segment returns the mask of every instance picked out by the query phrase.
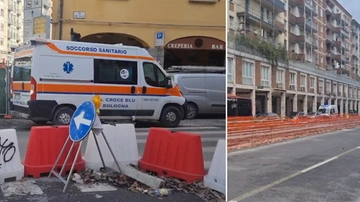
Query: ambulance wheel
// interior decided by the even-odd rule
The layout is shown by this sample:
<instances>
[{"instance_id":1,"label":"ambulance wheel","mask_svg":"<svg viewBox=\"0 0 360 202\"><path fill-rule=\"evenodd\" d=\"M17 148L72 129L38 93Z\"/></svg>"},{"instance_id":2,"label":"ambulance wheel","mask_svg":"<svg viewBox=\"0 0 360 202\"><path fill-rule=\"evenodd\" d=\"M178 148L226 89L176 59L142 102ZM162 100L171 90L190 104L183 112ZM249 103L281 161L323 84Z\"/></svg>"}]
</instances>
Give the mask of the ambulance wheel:
<instances>
[{"instance_id":1,"label":"ambulance wheel","mask_svg":"<svg viewBox=\"0 0 360 202\"><path fill-rule=\"evenodd\" d=\"M74 111L72 108L68 107L61 107L57 109L54 114L53 119L52 121L54 125L69 125Z\"/></svg>"},{"instance_id":2,"label":"ambulance wheel","mask_svg":"<svg viewBox=\"0 0 360 202\"><path fill-rule=\"evenodd\" d=\"M177 107L173 106L166 106L162 111L162 113L160 119L160 123L165 127L174 127L178 126L181 120L181 113L179 109Z\"/></svg>"}]
</instances>

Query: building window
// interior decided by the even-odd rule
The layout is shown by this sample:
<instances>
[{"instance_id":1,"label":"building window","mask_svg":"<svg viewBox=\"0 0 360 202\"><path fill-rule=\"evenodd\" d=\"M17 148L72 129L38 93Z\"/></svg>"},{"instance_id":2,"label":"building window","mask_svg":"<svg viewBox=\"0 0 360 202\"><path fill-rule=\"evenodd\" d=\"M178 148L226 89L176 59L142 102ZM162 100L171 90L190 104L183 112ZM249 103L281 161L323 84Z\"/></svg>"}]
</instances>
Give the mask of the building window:
<instances>
[{"instance_id":1,"label":"building window","mask_svg":"<svg viewBox=\"0 0 360 202\"><path fill-rule=\"evenodd\" d=\"M305 87L306 85L306 76L305 75L301 75L300 80L300 85L301 87Z\"/></svg>"},{"instance_id":2,"label":"building window","mask_svg":"<svg viewBox=\"0 0 360 202\"><path fill-rule=\"evenodd\" d=\"M320 33L323 33L323 25L320 25Z\"/></svg>"},{"instance_id":3,"label":"building window","mask_svg":"<svg viewBox=\"0 0 360 202\"><path fill-rule=\"evenodd\" d=\"M252 85L253 83L253 63L245 62L243 62L242 69L242 78L243 84L248 85Z\"/></svg>"},{"instance_id":4,"label":"building window","mask_svg":"<svg viewBox=\"0 0 360 202\"><path fill-rule=\"evenodd\" d=\"M311 77L310 80L310 88L314 88L315 86L315 78Z\"/></svg>"},{"instance_id":5,"label":"building window","mask_svg":"<svg viewBox=\"0 0 360 202\"><path fill-rule=\"evenodd\" d=\"M4 24L2 22L0 26L2 27L0 27L0 31L4 31Z\"/></svg>"},{"instance_id":6,"label":"building window","mask_svg":"<svg viewBox=\"0 0 360 202\"><path fill-rule=\"evenodd\" d=\"M3 17L4 17L4 9L1 9L0 12L0 16Z\"/></svg>"},{"instance_id":7,"label":"building window","mask_svg":"<svg viewBox=\"0 0 360 202\"><path fill-rule=\"evenodd\" d=\"M321 63L325 62L323 60L323 56L320 56L320 63Z\"/></svg>"},{"instance_id":8,"label":"building window","mask_svg":"<svg viewBox=\"0 0 360 202\"><path fill-rule=\"evenodd\" d=\"M138 82L137 63L138 62L128 61L112 60L98 59L94 59L94 83L117 84L133 85L137 85Z\"/></svg>"},{"instance_id":9,"label":"building window","mask_svg":"<svg viewBox=\"0 0 360 202\"><path fill-rule=\"evenodd\" d=\"M165 74L160 70L158 66L153 63L148 62L144 62L143 64L143 68L145 80L148 85L156 87L162 87L162 88L166 87L167 83L166 84L166 80L167 82Z\"/></svg>"},{"instance_id":10,"label":"building window","mask_svg":"<svg viewBox=\"0 0 360 202\"><path fill-rule=\"evenodd\" d=\"M270 75L269 77L270 72L270 68L265 66L262 66L261 69L261 86L268 87L270 86L270 78L269 80Z\"/></svg>"},{"instance_id":11,"label":"building window","mask_svg":"<svg viewBox=\"0 0 360 202\"><path fill-rule=\"evenodd\" d=\"M327 93L330 93L331 91L331 87L330 82L327 82L326 85L326 89Z\"/></svg>"},{"instance_id":12,"label":"building window","mask_svg":"<svg viewBox=\"0 0 360 202\"><path fill-rule=\"evenodd\" d=\"M228 82L232 82L233 80L233 71L234 59L230 57L228 57L227 60L227 78Z\"/></svg>"},{"instance_id":13,"label":"building window","mask_svg":"<svg viewBox=\"0 0 360 202\"><path fill-rule=\"evenodd\" d=\"M2 37L0 40L0 45L3 46L4 44L4 39Z\"/></svg>"},{"instance_id":14,"label":"building window","mask_svg":"<svg viewBox=\"0 0 360 202\"><path fill-rule=\"evenodd\" d=\"M284 78L283 80L284 75L284 71L282 70L277 70L276 78L276 82L279 84L283 84L284 82L283 83Z\"/></svg>"},{"instance_id":15,"label":"building window","mask_svg":"<svg viewBox=\"0 0 360 202\"><path fill-rule=\"evenodd\" d=\"M323 81L319 81L319 92L322 93L323 93L324 82Z\"/></svg>"},{"instance_id":16,"label":"building window","mask_svg":"<svg viewBox=\"0 0 360 202\"><path fill-rule=\"evenodd\" d=\"M291 86L295 86L296 80L296 74L294 73L290 73L290 84Z\"/></svg>"},{"instance_id":17,"label":"building window","mask_svg":"<svg viewBox=\"0 0 360 202\"><path fill-rule=\"evenodd\" d=\"M229 19L230 29L234 29L234 17L233 16L229 16Z\"/></svg>"}]
</instances>

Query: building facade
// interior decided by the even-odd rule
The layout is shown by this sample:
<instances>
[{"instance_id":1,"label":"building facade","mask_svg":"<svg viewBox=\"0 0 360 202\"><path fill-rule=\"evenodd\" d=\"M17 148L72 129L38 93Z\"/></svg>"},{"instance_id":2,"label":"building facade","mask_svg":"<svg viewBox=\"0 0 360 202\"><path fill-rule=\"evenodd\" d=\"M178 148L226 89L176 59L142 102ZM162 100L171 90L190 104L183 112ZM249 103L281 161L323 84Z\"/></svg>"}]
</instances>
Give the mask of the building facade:
<instances>
[{"instance_id":1,"label":"building facade","mask_svg":"<svg viewBox=\"0 0 360 202\"><path fill-rule=\"evenodd\" d=\"M174 1L161 0L153 1L109 1L95 0L90 2L85 0L68 1L60 0L53 0L52 23L52 39L71 40L71 33L79 38L80 41L105 43L114 44L121 43L125 45L133 45L143 47L149 50L150 54L166 67L182 65L225 66L225 40L226 36L225 27L225 17L226 4L224 1L212 0L196 0Z\"/></svg>"},{"instance_id":2,"label":"building facade","mask_svg":"<svg viewBox=\"0 0 360 202\"><path fill-rule=\"evenodd\" d=\"M228 93L251 98L253 102L253 114L260 112L274 112L282 116L287 116L294 111L315 112L320 105L327 104L337 105L341 115L346 114L353 110L359 111L360 107L359 52L359 23L335 0L247 0L243 1L237 0L229 0L228 4L229 14L228 27L228 64L227 68L228 80ZM270 61L268 56L262 49L256 50L247 43L239 43L239 38L244 37L250 40L253 36L277 50L280 45L286 49L286 59L282 60L276 58L276 62ZM284 30L278 28L284 26Z\"/></svg>"},{"instance_id":3,"label":"building facade","mask_svg":"<svg viewBox=\"0 0 360 202\"><path fill-rule=\"evenodd\" d=\"M3 60L11 62L11 47L17 45L22 42L23 26L23 1L19 0L2 0L0 3L0 58L2 63L2 59Z\"/></svg>"}]
</instances>

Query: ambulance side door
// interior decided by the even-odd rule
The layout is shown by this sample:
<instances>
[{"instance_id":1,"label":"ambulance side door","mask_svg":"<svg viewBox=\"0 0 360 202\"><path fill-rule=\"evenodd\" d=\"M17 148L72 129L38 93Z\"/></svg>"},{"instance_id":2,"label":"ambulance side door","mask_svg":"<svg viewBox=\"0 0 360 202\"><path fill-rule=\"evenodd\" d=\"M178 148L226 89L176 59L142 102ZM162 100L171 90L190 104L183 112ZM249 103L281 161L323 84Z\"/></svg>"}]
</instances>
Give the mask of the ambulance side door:
<instances>
[{"instance_id":1,"label":"ambulance side door","mask_svg":"<svg viewBox=\"0 0 360 202\"><path fill-rule=\"evenodd\" d=\"M121 59L104 59L94 58L94 92L99 93L102 99L101 113L101 117L104 117L104 119L126 119L132 116L135 116L140 103L139 103L137 91L138 81L138 61L125 60Z\"/></svg>"},{"instance_id":2,"label":"ambulance side door","mask_svg":"<svg viewBox=\"0 0 360 202\"><path fill-rule=\"evenodd\" d=\"M166 87L166 76L160 69L156 64L150 61L142 61L141 70L140 69L142 78L139 95L141 98L142 106L140 112L139 110L137 116L147 117L151 117L155 118L160 116L161 111L166 102L168 94L168 90Z\"/></svg>"}]
</instances>

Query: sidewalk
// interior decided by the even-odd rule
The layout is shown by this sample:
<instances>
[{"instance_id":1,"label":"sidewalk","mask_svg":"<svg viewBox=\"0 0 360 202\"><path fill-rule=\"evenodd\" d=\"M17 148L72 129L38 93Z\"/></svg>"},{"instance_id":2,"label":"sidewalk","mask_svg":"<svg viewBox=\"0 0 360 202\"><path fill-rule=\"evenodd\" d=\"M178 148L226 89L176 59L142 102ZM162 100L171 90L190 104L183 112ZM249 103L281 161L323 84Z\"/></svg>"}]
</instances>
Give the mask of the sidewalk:
<instances>
[{"instance_id":1,"label":"sidewalk","mask_svg":"<svg viewBox=\"0 0 360 202\"><path fill-rule=\"evenodd\" d=\"M144 194L127 190L127 188L120 188L118 187L114 190L95 191L91 190L88 192L81 192L80 189L75 186L75 183L71 182L68 187L66 193L62 192L64 184L56 178L49 178L46 177L38 179L24 179L23 181L26 186L14 186L10 188L14 189L16 188L19 190L11 196L4 196L0 189L0 201L13 202L31 201L46 202L62 202L67 201L71 202L100 201L106 202L108 201L121 202L125 201L138 202L146 201L151 202L163 201L164 202L180 202L184 201L193 202L200 202L204 200L193 194L179 193L174 193L168 196L165 196L160 199L158 197L154 197ZM35 183L30 183L31 181L35 181Z\"/></svg>"}]
</instances>

